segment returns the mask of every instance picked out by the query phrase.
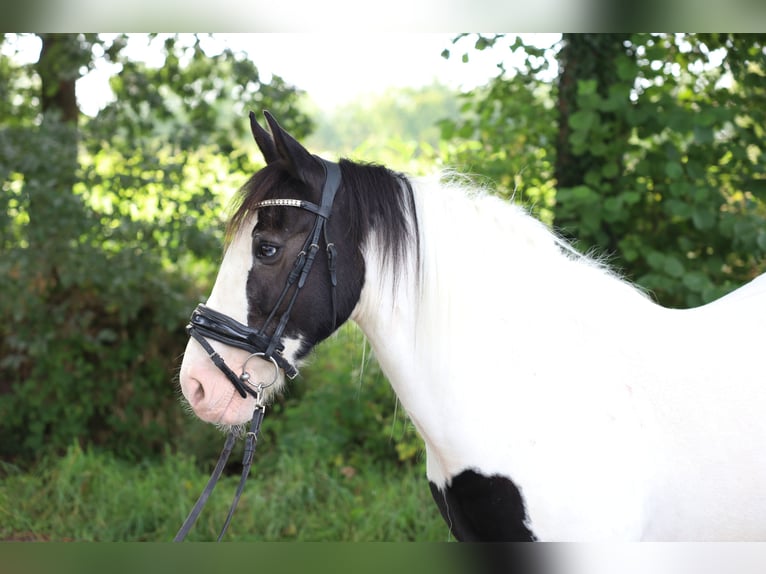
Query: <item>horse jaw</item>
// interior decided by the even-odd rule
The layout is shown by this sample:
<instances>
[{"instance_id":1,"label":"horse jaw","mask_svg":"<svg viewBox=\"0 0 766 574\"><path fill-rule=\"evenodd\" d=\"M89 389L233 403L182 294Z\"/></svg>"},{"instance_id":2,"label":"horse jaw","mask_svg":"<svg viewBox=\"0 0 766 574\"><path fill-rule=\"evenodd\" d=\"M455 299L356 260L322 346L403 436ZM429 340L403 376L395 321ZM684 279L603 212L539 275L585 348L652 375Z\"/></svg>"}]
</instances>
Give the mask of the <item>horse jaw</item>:
<instances>
[{"instance_id":1,"label":"horse jaw","mask_svg":"<svg viewBox=\"0 0 766 574\"><path fill-rule=\"evenodd\" d=\"M255 399L249 395L243 399L228 379L213 363L208 355L197 341L190 337L185 351L179 377L182 394L196 415L204 421L226 426L243 424L251 418L255 405ZM248 306L245 287L252 260L250 249L250 235L256 222L254 217L248 225L244 225L231 242L225 254L214 285L206 304L210 308L223 313L246 325ZM214 349L235 373L240 374L250 354L246 351L214 341L209 341ZM246 363L252 381L268 384L274 379L274 367L270 362L255 358ZM276 383L264 394L267 399L284 385L284 374L280 369ZM300 341L291 341L286 344L286 357L289 361L300 346Z\"/></svg>"}]
</instances>

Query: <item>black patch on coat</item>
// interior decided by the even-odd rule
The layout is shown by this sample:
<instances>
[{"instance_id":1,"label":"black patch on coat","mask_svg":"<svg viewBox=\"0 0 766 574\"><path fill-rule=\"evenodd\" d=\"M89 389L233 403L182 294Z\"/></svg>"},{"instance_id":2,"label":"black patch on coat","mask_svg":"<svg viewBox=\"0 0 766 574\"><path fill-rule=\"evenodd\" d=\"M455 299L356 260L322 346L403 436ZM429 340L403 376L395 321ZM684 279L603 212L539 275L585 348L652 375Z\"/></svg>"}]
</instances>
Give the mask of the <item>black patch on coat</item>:
<instances>
[{"instance_id":1,"label":"black patch on coat","mask_svg":"<svg viewBox=\"0 0 766 574\"><path fill-rule=\"evenodd\" d=\"M451 483L441 490L432 482L429 483L433 497L443 517L455 538L460 541L471 542L509 542L536 541L535 536L525 524L526 514L524 502L519 490L511 480L501 475L487 476L472 470L466 470L452 478Z\"/></svg>"}]
</instances>

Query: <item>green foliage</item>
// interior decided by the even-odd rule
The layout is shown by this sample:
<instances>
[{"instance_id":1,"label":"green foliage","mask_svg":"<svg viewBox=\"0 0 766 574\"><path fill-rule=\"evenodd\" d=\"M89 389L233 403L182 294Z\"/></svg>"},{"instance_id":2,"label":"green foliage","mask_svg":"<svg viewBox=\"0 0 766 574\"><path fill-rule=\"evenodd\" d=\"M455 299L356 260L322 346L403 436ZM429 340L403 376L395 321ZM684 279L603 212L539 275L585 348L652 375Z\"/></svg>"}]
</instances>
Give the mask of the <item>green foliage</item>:
<instances>
[{"instance_id":1,"label":"green foliage","mask_svg":"<svg viewBox=\"0 0 766 574\"><path fill-rule=\"evenodd\" d=\"M616 256L618 264L636 281L652 291L663 304L680 307L695 306L715 299L763 271L766 240L766 209L762 187L766 180L761 155L766 97L766 60L763 41L753 37L634 35L611 64L618 74L608 85L597 79L579 78L568 123L570 149L575 158L597 158L599 162L583 159L589 166L580 185L557 190L556 224L578 239L584 249L597 247ZM719 49L721 65L712 65Z\"/></svg>"},{"instance_id":2,"label":"green foliage","mask_svg":"<svg viewBox=\"0 0 766 574\"><path fill-rule=\"evenodd\" d=\"M208 57L196 38L190 43L170 38L165 41L166 66L156 69L123 57L124 38L107 43L94 36L65 35L57 39L62 62L46 62L55 69L71 70L67 58L89 54L88 67L99 56L123 66L113 81L117 99L94 118L80 120L79 126L59 121L55 110L42 116L37 65L19 66L0 56L0 85L7 90L13 107L3 103L5 115L0 118L0 244L3 254L0 264L0 454L29 462L47 450L61 451L74 441L105 446L124 457L156 456L177 433L183 422L173 378L185 341L184 327L188 313L207 290L221 252L222 205L247 176L234 174L255 167L245 154L254 146L239 141L247 132L247 114L220 116L216 109L235 99L290 116L299 135L310 126L307 117L294 109L299 94L276 77L269 83L260 82L253 65L230 51ZM214 78L218 69L227 73L219 83Z\"/></svg>"},{"instance_id":3,"label":"green foliage","mask_svg":"<svg viewBox=\"0 0 766 574\"><path fill-rule=\"evenodd\" d=\"M605 252L628 277L650 290L664 305L686 307L709 302L766 270L766 179L762 160L766 102L766 54L764 37L749 35L580 35L566 35L558 51L561 66L556 87L540 75L551 55L516 40L509 49L526 51L525 66L513 75L501 74L483 88L467 94L460 122L444 122L444 137L451 140L453 157L473 172L487 174L502 193L528 204L543 219L574 240L583 251ZM476 48L495 45L499 36L477 37Z\"/></svg>"},{"instance_id":4,"label":"green foliage","mask_svg":"<svg viewBox=\"0 0 766 574\"><path fill-rule=\"evenodd\" d=\"M438 121L447 118L455 119L459 116L457 94L445 86L436 83L420 88L391 88L382 95L362 98L326 112L318 112L317 129L306 142L311 149L333 153L340 152L346 157L367 161L372 157L378 163L410 173L418 173L433 165L441 154L441 137Z\"/></svg>"},{"instance_id":5,"label":"green foliage","mask_svg":"<svg viewBox=\"0 0 766 574\"><path fill-rule=\"evenodd\" d=\"M461 95L460 119L444 118L440 123L443 138L449 142L447 162L461 172L487 179L486 185L500 195L527 204L537 216L550 224L554 199L553 171L554 145L556 135L554 102L550 84L542 79L547 74L550 58L546 57L546 50L525 45L518 38L508 47L512 52L526 51L525 69L507 75L501 65L500 73L487 84ZM475 42L475 49L485 49L495 44L499 36L478 36Z\"/></svg>"},{"instance_id":6,"label":"green foliage","mask_svg":"<svg viewBox=\"0 0 766 574\"><path fill-rule=\"evenodd\" d=\"M236 171L249 173L254 167L249 150L253 149L247 117L248 112L268 109L280 118L280 123L294 135L302 136L313 130L313 123L301 108L302 92L289 85L279 75L273 75L268 82L262 80L255 64L244 54L208 46L208 35L150 35L148 39L151 46L165 56L160 66L116 56L122 70L109 81L116 98L100 112L90 127L94 134L89 149L93 154L106 142L126 155L128 150L143 149L151 156L159 145L171 146L171 152L205 149L226 156Z\"/></svg>"},{"instance_id":7,"label":"green foliage","mask_svg":"<svg viewBox=\"0 0 766 574\"><path fill-rule=\"evenodd\" d=\"M362 335L350 325L319 349L313 363L288 391L285 398L267 410L251 476L226 539L233 541L367 541L448 540L449 532L431 498L425 475L421 441L396 408L394 396L374 361L365 356ZM44 457L27 474L9 463L0 467L0 540L28 539L62 541L170 541L204 486L224 438L210 426L197 421L188 423L190 428L205 429L204 443L189 440L193 431L185 433L178 452L163 448L161 459L128 462L112 454L72 444L63 456ZM191 534L189 540L212 540L217 536L238 480L241 443L232 455L232 461ZM359 367L352 372L344 367L351 363Z\"/></svg>"},{"instance_id":8,"label":"green foliage","mask_svg":"<svg viewBox=\"0 0 766 574\"><path fill-rule=\"evenodd\" d=\"M33 457L45 448L61 448L78 436L85 442L108 445L124 456L158 451L178 427L175 391L172 384L174 362L184 344L184 319L195 295L182 271L167 263L172 256L173 226L164 226L162 218L142 219L142 203L150 194L134 190L134 203L119 203L125 211L104 207L110 195L103 185L85 186L84 175L75 188L82 192L67 192L56 177L57 155L36 151L42 148L56 150L62 125L46 123L24 141L17 140L19 157L24 157L5 190L9 195L6 224L2 231L4 256L0 264L2 335L2 395L0 399L0 450L7 456ZM101 197L101 207L96 207L94 197Z\"/></svg>"}]
</instances>

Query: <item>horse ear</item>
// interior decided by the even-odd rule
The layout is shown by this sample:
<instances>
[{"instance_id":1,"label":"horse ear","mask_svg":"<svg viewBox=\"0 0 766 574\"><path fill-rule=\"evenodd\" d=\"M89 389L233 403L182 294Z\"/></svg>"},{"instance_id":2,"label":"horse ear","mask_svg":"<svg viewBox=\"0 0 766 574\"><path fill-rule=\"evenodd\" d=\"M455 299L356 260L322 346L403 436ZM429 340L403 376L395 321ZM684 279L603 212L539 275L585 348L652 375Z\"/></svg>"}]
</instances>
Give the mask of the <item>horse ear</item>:
<instances>
[{"instance_id":1,"label":"horse ear","mask_svg":"<svg viewBox=\"0 0 766 574\"><path fill-rule=\"evenodd\" d=\"M304 182L310 181L310 173L315 173L319 163L312 154L279 125L275 119L268 111L264 111L264 115L269 125L278 157L286 161L289 169L293 176Z\"/></svg>"},{"instance_id":2,"label":"horse ear","mask_svg":"<svg viewBox=\"0 0 766 574\"><path fill-rule=\"evenodd\" d=\"M254 112L250 111L249 115L251 130L254 138L267 164L269 164L279 159L279 156L274 141L271 136L256 120Z\"/></svg>"}]
</instances>

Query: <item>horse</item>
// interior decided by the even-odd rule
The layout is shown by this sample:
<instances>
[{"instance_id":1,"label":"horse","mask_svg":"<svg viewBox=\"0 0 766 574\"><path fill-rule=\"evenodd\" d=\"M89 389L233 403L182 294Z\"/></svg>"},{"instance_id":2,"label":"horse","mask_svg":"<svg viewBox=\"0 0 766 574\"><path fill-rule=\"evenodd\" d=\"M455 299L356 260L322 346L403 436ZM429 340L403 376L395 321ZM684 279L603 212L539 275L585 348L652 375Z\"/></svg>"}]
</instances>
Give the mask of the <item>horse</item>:
<instances>
[{"instance_id":1,"label":"horse","mask_svg":"<svg viewBox=\"0 0 766 574\"><path fill-rule=\"evenodd\" d=\"M455 178L411 177L380 165L342 159L335 163L311 154L266 111L267 131L250 112L251 131L266 164L245 183L227 228L225 254L208 300L194 311L180 373L182 394L199 419L225 427L246 423L258 401L271 400L306 361L311 350L348 320L356 323L368 340L399 401L425 443L427 479L433 498L453 536L460 541L671 541L766 540L766 273L713 303L690 309L665 309L594 256L580 253L526 210Z\"/></svg>"}]
</instances>

